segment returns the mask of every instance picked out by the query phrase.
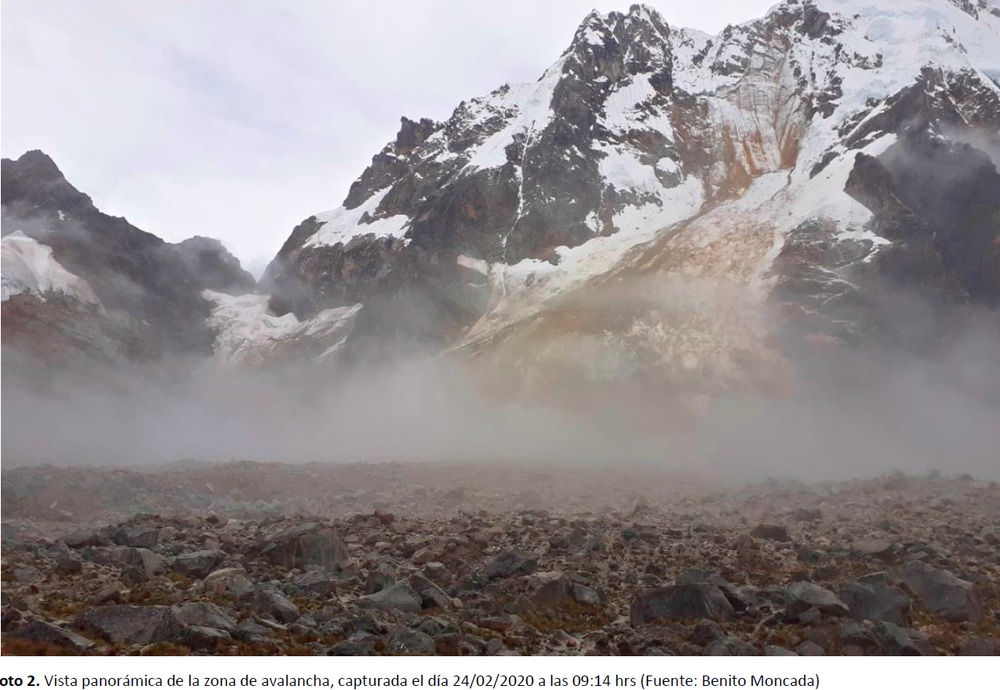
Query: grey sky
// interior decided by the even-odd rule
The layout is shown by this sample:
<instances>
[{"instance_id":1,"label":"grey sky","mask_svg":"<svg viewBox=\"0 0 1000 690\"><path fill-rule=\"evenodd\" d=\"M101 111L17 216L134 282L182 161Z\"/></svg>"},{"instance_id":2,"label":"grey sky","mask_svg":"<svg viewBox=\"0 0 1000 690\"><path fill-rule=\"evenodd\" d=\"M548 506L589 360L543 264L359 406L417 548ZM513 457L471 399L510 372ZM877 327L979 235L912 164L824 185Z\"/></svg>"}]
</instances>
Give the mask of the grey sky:
<instances>
[{"instance_id":1,"label":"grey sky","mask_svg":"<svg viewBox=\"0 0 1000 690\"><path fill-rule=\"evenodd\" d=\"M611 0L411 0L256 2L177 0L156 3L132 0L2 0L2 29L2 156L15 157L34 147L50 153L71 182L92 196L100 208L173 242L197 233L220 238L253 272L259 273L297 223L309 215L340 205L350 184L378 150L396 134L400 115L445 119L460 100L484 94L505 82L533 81L566 47L576 26L596 3L598 10L626 9L630 2ZM774 0L651 1L670 24L711 31L764 14Z\"/></svg>"}]
</instances>

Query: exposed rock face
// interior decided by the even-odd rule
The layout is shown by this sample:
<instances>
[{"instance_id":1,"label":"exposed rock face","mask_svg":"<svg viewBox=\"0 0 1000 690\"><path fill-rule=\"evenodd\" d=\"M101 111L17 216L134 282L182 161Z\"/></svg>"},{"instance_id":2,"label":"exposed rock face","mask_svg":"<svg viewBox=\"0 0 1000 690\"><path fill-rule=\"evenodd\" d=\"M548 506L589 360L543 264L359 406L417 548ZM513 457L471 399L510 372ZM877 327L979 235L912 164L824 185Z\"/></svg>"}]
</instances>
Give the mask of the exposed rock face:
<instances>
[{"instance_id":1,"label":"exposed rock face","mask_svg":"<svg viewBox=\"0 0 1000 690\"><path fill-rule=\"evenodd\" d=\"M995 310L1000 292L1000 176L987 151L994 150L1000 137L1000 98L993 84L971 69L951 74L939 68L924 67L913 85L859 113L842 126L847 151L864 148L874 141L892 142L880 154L857 153L843 190L873 214L858 233L845 234L830 222L810 221L793 230L775 264L778 282L771 297L791 314L793 322L804 331L854 343L880 342L920 349L942 341L957 323L958 307L970 304ZM912 316L900 308L900 294L919 299L938 320L923 332L912 329ZM811 173L822 174L822 160Z\"/></svg>"},{"instance_id":2,"label":"exposed rock face","mask_svg":"<svg viewBox=\"0 0 1000 690\"><path fill-rule=\"evenodd\" d=\"M57 264L83 282L96 298L93 302L47 291L27 292L7 297L6 282L3 309L5 344L43 345L42 355L51 354L53 358L82 353L104 360L119 358L147 360L163 355L212 354L214 336L205 322L212 305L200 294L205 289L238 294L253 290L256 281L218 241L198 236L173 245L130 224L127 220L101 213L87 196L71 185L49 157L40 151L29 151L16 160L2 160L3 229L5 240L16 231L48 248Z\"/></svg>"}]
</instances>

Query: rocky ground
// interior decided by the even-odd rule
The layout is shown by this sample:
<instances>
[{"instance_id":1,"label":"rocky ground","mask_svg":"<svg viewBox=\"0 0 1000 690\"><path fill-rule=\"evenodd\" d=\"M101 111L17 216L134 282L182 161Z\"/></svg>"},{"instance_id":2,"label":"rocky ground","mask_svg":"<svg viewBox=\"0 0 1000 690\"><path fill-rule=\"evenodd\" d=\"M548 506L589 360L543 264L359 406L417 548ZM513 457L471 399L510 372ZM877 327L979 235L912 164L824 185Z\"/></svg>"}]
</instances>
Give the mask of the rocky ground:
<instances>
[{"instance_id":1,"label":"rocky ground","mask_svg":"<svg viewBox=\"0 0 1000 690\"><path fill-rule=\"evenodd\" d=\"M1000 654L1000 485L966 477L890 475L871 480L808 485L774 480L744 487L660 471L501 464L298 466L252 463L182 464L140 470L25 468L3 471L2 637L4 653L185 654L360 654L869 655Z\"/></svg>"}]
</instances>

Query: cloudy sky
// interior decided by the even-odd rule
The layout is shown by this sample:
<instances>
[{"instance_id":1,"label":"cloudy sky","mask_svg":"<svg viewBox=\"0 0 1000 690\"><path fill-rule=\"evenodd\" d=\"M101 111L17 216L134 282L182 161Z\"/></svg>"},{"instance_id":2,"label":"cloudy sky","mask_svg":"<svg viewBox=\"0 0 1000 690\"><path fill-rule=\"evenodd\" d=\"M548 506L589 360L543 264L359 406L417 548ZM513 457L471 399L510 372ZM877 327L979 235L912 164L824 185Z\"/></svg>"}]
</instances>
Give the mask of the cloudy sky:
<instances>
[{"instance_id":1,"label":"cloudy sky","mask_svg":"<svg viewBox=\"0 0 1000 690\"><path fill-rule=\"evenodd\" d=\"M481 95L506 82L533 81L565 49L578 23L595 4L602 11L626 9L629 3L612 0L367 0L363 2L176 0L155 3L126 0L2 0L2 71L2 156L14 158L35 147L49 153L74 185L92 196L101 209L174 242L197 233L220 238L254 273L259 273L297 223L311 214L339 206L351 182L398 129L400 115L445 119L460 100ZM714 31L763 14L774 0L661 0L650 3L672 24Z\"/></svg>"}]
</instances>

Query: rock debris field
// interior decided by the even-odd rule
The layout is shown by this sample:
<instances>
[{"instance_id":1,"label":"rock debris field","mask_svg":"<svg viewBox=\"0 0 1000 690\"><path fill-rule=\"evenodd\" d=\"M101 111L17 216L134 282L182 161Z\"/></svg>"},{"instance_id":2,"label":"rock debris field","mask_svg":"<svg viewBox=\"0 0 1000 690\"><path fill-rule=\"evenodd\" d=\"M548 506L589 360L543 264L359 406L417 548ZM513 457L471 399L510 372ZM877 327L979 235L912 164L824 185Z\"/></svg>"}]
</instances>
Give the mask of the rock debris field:
<instances>
[{"instance_id":1,"label":"rock debris field","mask_svg":"<svg viewBox=\"0 0 1000 690\"><path fill-rule=\"evenodd\" d=\"M188 462L139 470L34 467L2 471L2 643L5 654L594 655L1000 655L1000 485L968 477L890 475L868 480L807 484L775 480L741 486L666 471L509 463L477 464L290 465L241 462L210 465Z\"/></svg>"}]
</instances>

